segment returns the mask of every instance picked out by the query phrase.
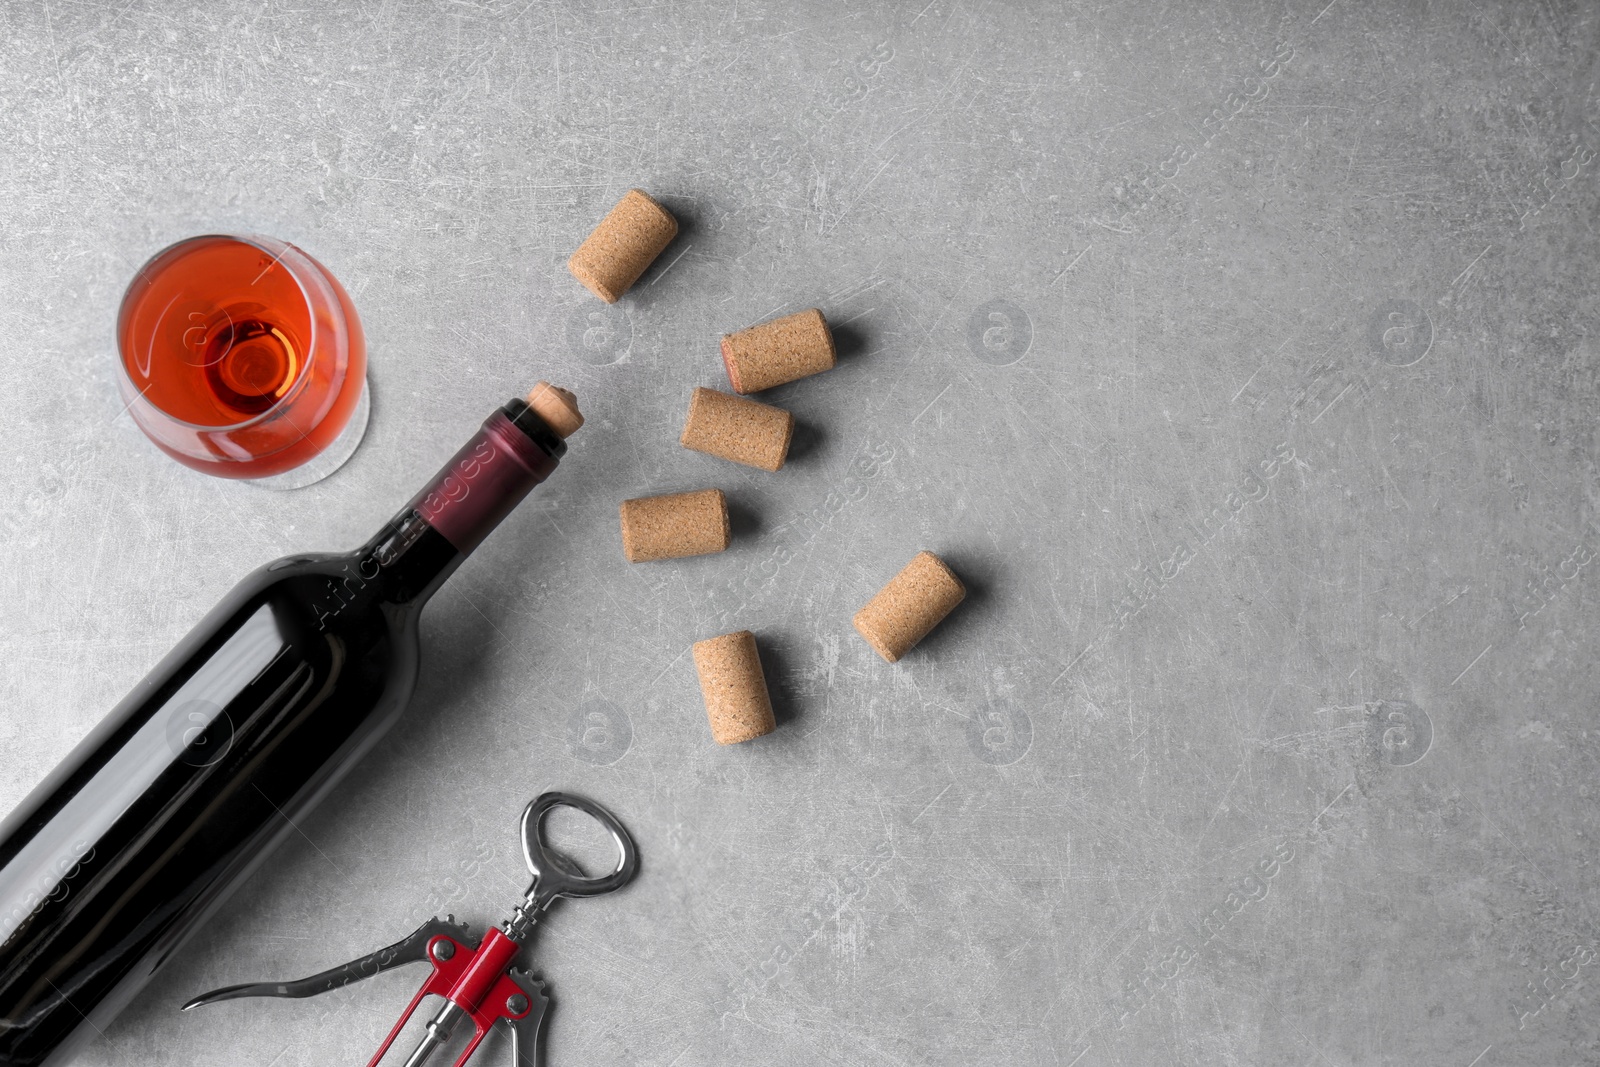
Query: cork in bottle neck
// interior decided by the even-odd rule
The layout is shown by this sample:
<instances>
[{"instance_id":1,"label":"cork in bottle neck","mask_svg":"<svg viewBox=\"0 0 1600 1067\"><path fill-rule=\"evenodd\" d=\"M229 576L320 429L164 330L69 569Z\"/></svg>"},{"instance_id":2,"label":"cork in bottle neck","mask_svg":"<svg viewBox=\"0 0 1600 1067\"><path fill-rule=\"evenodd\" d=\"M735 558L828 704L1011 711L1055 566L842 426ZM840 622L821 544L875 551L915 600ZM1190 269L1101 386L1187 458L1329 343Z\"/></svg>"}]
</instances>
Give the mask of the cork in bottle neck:
<instances>
[{"instance_id":1,"label":"cork in bottle neck","mask_svg":"<svg viewBox=\"0 0 1600 1067\"><path fill-rule=\"evenodd\" d=\"M563 440L579 429L584 424L584 418L579 410L575 395L570 391L540 380L527 395L526 400L529 407Z\"/></svg>"}]
</instances>

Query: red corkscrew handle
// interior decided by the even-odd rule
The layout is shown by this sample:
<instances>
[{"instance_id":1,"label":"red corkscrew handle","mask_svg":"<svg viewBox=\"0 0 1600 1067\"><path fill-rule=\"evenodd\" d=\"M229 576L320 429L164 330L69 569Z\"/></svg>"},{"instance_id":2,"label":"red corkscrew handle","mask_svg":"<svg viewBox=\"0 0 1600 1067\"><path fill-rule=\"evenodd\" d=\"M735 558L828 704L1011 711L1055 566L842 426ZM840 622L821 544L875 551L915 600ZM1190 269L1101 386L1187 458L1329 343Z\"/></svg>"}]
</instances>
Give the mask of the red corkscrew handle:
<instances>
[{"instance_id":1,"label":"red corkscrew handle","mask_svg":"<svg viewBox=\"0 0 1600 1067\"><path fill-rule=\"evenodd\" d=\"M514 1025L543 1011L546 1001L538 987L525 986L508 972L520 945L497 929L492 929L475 949L444 934L428 942L428 957L433 969L367 1066L377 1067L425 997L432 995L443 997L471 1019L476 1031L454 1066L463 1067L495 1023L503 1019Z\"/></svg>"}]
</instances>

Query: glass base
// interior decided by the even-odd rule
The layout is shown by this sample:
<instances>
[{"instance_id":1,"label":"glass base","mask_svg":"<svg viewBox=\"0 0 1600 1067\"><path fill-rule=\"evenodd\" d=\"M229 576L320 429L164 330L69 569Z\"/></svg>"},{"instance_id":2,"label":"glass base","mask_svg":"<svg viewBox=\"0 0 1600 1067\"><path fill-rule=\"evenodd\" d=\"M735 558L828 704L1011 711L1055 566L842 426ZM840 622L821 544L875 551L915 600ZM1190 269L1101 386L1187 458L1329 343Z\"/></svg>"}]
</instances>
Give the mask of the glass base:
<instances>
[{"instance_id":1,"label":"glass base","mask_svg":"<svg viewBox=\"0 0 1600 1067\"><path fill-rule=\"evenodd\" d=\"M370 409L368 382L363 381L361 395L347 425L329 446L300 466L269 477L245 480L245 484L272 490L285 490L302 488L323 480L342 466L353 454L363 438L368 424Z\"/></svg>"}]
</instances>

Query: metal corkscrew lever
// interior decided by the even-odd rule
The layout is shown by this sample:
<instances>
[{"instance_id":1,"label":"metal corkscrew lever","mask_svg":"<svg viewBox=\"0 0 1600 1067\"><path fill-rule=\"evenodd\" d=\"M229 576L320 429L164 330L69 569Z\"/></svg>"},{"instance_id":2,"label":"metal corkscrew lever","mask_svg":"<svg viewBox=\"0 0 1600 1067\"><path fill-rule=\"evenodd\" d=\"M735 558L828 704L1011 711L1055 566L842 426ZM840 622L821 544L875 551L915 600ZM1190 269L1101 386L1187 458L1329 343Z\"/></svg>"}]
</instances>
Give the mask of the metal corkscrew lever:
<instances>
[{"instance_id":1,"label":"metal corkscrew lever","mask_svg":"<svg viewBox=\"0 0 1600 1067\"><path fill-rule=\"evenodd\" d=\"M629 833L611 813L594 802L563 792L546 792L525 807L520 826L524 857L533 879L524 897L507 919L472 946L466 925L433 917L401 941L360 958L297 981L235 985L204 994L183 1005L183 1010L221 1001L247 997L307 998L409 963L428 961L433 969L367 1066L376 1067L426 996L438 996L445 1000L404 1067L420 1067L451 1038L463 1022L470 1019L475 1031L454 1067L463 1067L495 1024L504 1021L511 1034L514 1063L536 1066L538 1033L548 1003L543 984L510 965L543 911L558 897L588 897L612 892L629 882L637 869L637 851ZM550 848L544 836L544 817L556 806L571 807L593 817L609 832L620 853L615 871L598 877L584 876Z\"/></svg>"}]
</instances>

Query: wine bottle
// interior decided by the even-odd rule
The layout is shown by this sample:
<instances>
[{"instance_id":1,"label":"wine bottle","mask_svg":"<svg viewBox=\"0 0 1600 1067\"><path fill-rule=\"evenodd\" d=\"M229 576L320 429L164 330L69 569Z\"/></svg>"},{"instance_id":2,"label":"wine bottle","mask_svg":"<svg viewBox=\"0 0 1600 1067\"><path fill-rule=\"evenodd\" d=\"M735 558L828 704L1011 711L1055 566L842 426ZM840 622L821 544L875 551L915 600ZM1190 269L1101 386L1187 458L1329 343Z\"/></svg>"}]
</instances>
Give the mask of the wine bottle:
<instances>
[{"instance_id":1,"label":"wine bottle","mask_svg":"<svg viewBox=\"0 0 1600 1067\"><path fill-rule=\"evenodd\" d=\"M422 491L368 542L353 553L289 556L250 573L0 824L0 1065L59 1064L111 1019L397 719L414 687L419 665L418 619L425 602L513 507L552 472L566 449L564 437L582 422L570 393L543 384L497 411Z\"/></svg>"}]
</instances>

